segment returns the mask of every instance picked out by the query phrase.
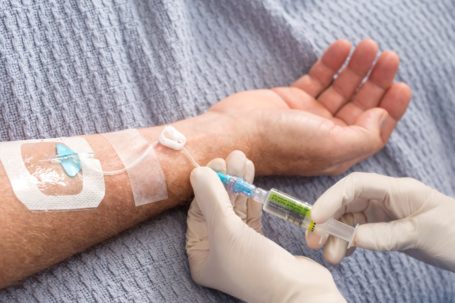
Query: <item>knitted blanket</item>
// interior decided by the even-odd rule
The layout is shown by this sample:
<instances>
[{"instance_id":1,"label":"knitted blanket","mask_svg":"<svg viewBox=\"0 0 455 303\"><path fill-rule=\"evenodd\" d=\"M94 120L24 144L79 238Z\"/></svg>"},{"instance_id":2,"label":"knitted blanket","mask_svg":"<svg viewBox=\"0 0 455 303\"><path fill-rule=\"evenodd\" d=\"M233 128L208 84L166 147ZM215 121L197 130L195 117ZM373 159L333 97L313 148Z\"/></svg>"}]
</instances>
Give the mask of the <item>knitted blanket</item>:
<instances>
[{"instance_id":1,"label":"knitted blanket","mask_svg":"<svg viewBox=\"0 0 455 303\"><path fill-rule=\"evenodd\" d=\"M328 44L338 38L347 38L355 43L368 36L378 41L382 49L393 49L402 57L398 78L413 87L413 102L383 151L350 170L367 171L396 176L412 176L450 195L455 195L455 123L452 119L455 115L455 3L450 0L380 0L376 1L360 0L333 1L327 0L235 0L228 1L206 0L0 0L0 141L98 133L167 123L199 114L224 97L237 91L288 84L307 70ZM43 272L27 279L20 285L0 291L0 302L238 302L235 298L197 285L191 280L184 248L186 224L186 208L172 210ZM311 257L329 268L339 288L349 302L455 302L455 274L425 264L400 253L382 253L358 249L338 266L331 266L322 260L321 252L309 250L304 243L304 231L264 214L264 233L292 253ZM306 178L260 178L258 184L267 188L272 186L312 201L342 176Z\"/></svg>"}]
</instances>

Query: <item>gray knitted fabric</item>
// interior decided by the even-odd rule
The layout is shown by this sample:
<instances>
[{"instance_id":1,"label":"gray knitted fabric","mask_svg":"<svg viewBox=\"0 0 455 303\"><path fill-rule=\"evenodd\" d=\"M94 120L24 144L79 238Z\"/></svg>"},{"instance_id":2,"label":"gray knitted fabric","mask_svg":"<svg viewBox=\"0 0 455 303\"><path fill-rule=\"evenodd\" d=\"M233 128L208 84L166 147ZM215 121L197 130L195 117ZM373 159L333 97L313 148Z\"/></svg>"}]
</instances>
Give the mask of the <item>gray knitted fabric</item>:
<instances>
[{"instance_id":1,"label":"gray knitted fabric","mask_svg":"<svg viewBox=\"0 0 455 303\"><path fill-rule=\"evenodd\" d=\"M451 1L385 0L313 1L277 0L219 1L211 0L137 0L70 1L48 0L1 0L0 5L0 140L11 140L88 134L167 123L199 114L220 99L236 91L287 84L307 70L328 44L339 37L357 42L366 36L378 40L382 49L395 49L401 57L399 78L412 86L414 94L411 106L385 149L374 157L354 167L352 171L369 171L398 176L412 176L448 194L454 195L455 89L453 84L455 73L455 4ZM195 285L190 278L184 247L186 209L176 209L162 215L26 280L22 285L0 291L0 302L237 302L235 298ZM310 251L303 243L304 232L276 219L264 216L265 234L293 253L307 255L329 267L339 288L350 302L455 302L455 275L420 262L399 253L370 252L359 249L339 266L330 266L322 261L320 252ZM315 178L262 178L257 182L266 187L273 186L312 201L339 178L319 177Z\"/></svg>"}]
</instances>

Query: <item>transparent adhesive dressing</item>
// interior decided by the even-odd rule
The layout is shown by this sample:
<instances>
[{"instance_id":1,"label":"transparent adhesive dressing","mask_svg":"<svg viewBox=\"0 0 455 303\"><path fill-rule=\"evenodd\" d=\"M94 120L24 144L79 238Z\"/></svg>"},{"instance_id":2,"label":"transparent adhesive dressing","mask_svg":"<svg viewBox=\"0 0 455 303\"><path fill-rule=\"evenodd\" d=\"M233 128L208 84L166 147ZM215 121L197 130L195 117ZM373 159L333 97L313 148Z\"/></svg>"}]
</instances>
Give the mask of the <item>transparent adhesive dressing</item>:
<instances>
[{"instance_id":1,"label":"transparent adhesive dressing","mask_svg":"<svg viewBox=\"0 0 455 303\"><path fill-rule=\"evenodd\" d=\"M281 192L275 189L267 191L251 184L240 178L217 172L219 177L222 182L230 192L241 194L259 203L263 204L263 210L275 216L279 217L311 232L315 232L322 235L331 235L347 241L349 246L351 246L355 233L355 228L342 222L336 220L332 218L321 224L316 224L311 218L311 205L287 194Z\"/></svg>"}]
</instances>

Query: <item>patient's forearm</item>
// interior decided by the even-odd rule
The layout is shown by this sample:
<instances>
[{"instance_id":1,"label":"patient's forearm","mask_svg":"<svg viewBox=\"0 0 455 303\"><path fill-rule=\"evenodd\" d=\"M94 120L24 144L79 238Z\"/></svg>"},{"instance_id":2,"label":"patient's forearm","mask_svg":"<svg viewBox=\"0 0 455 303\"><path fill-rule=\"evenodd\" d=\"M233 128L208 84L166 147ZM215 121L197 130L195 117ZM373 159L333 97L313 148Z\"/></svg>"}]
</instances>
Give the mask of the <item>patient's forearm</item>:
<instances>
[{"instance_id":1,"label":"patient's forearm","mask_svg":"<svg viewBox=\"0 0 455 303\"><path fill-rule=\"evenodd\" d=\"M31 274L58 262L120 232L189 198L191 194L188 176L192 168L191 164L181 153L156 145L155 150L165 176L169 199L135 207L133 197L127 173L123 173L113 176L105 176L105 195L101 203L97 208L69 211L30 211L15 196L3 166L0 169L0 289ZM196 159L202 164L215 157L225 157L231 149L238 148L245 150L246 146L242 146L243 139L226 132L225 125L219 120L224 118L214 112L172 124L188 137L187 147ZM106 138L100 135L85 136L104 170L110 166L121 166L120 160ZM139 130L151 144L157 140L162 127L153 127ZM145 180L151 183L155 180Z\"/></svg>"}]
</instances>

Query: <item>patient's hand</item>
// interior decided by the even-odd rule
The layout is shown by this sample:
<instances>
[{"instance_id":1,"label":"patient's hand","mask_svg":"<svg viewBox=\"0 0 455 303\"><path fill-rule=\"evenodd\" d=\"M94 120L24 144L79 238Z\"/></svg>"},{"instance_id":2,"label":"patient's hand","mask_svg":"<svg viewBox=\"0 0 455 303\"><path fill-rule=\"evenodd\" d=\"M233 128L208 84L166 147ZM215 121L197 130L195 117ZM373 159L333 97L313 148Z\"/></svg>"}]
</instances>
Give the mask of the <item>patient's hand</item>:
<instances>
[{"instance_id":1,"label":"patient's hand","mask_svg":"<svg viewBox=\"0 0 455 303\"><path fill-rule=\"evenodd\" d=\"M329 47L308 73L288 87L280 87L269 90L255 90L238 93L223 100L212 107L210 111L230 118L232 127L246 133L249 157L256 163L259 174L275 173L305 175L330 174L341 173L356 163L379 151L385 144L397 123L404 113L411 98L411 90L406 84L394 82L400 59L394 52L388 51L383 52L375 63L378 47L374 41L368 39L361 42L356 48L346 67L341 69L348 58L351 47L350 43L344 40L338 40ZM371 72L366 82L362 80Z\"/></svg>"}]
</instances>

